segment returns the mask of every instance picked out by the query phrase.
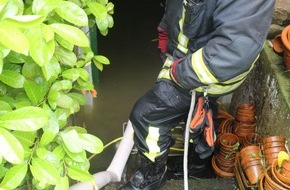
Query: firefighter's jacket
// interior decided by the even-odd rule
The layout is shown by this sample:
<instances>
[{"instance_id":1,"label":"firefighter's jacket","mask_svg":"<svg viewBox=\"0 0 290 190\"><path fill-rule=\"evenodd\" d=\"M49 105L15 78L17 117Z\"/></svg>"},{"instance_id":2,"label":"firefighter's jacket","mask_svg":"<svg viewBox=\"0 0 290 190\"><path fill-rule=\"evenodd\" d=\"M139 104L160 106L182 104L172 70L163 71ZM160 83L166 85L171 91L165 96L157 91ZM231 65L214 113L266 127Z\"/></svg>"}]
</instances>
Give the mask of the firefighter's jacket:
<instances>
[{"instance_id":1,"label":"firefighter's jacket","mask_svg":"<svg viewBox=\"0 0 290 190\"><path fill-rule=\"evenodd\" d=\"M202 86L208 86L210 94L217 95L229 93L240 85L253 67L265 42L270 27L275 0L181 0L167 0L165 8L165 13L159 25L159 27L167 31L168 35L167 44L167 53L172 61L182 58L174 67L174 75L173 79L184 89L191 90L202 91Z\"/></svg>"}]
</instances>

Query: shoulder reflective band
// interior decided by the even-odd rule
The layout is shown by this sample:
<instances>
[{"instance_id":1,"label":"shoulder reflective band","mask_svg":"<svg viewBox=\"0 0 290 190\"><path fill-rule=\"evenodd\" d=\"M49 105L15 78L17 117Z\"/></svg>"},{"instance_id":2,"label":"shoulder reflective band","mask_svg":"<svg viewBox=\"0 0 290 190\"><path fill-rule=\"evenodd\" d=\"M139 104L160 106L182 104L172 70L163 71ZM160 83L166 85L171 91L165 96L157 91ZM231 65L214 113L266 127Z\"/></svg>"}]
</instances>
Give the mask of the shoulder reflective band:
<instances>
[{"instance_id":1,"label":"shoulder reflective band","mask_svg":"<svg viewBox=\"0 0 290 190\"><path fill-rule=\"evenodd\" d=\"M183 28L185 15L185 11L186 11L183 5L183 11L181 20L179 22L180 32L178 36L178 43L179 43L177 47L180 51L186 54L188 51L188 41L189 41L188 37L186 37L183 33Z\"/></svg>"}]
</instances>

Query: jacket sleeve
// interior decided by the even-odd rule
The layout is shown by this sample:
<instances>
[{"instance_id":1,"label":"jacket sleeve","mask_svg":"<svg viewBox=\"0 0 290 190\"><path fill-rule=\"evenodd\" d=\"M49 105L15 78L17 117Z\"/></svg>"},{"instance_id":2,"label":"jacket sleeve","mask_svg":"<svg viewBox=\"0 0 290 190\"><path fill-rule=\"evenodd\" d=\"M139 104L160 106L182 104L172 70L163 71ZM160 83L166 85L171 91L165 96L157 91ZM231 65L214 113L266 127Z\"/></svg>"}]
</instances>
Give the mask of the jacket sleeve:
<instances>
[{"instance_id":1,"label":"jacket sleeve","mask_svg":"<svg viewBox=\"0 0 290 190\"><path fill-rule=\"evenodd\" d=\"M197 88L201 86L209 86L215 84L228 84L238 82L245 78L246 74L252 67L262 49L268 33L272 19L272 15L274 6L274 0L257 0L249 2L248 3L244 0L239 1L235 0L223 1L225 0L218 0L216 6L213 17L213 24L215 29L212 34L211 38L206 45L195 52L188 55L181 61L172 66L173 79L182 87L189 90Z\"/></svg>"},{"instance_id":2,"label":"jacket sleeve","mask_svg":"<svg viewBox=\"0 0 290 190\"><path fill-rule=\"evenodd\" d=\"M159 24L157 29L159 30L157 31L167 31L167 25L165 17L165 14L164 14Z\"/></svg>"}]
</instances>

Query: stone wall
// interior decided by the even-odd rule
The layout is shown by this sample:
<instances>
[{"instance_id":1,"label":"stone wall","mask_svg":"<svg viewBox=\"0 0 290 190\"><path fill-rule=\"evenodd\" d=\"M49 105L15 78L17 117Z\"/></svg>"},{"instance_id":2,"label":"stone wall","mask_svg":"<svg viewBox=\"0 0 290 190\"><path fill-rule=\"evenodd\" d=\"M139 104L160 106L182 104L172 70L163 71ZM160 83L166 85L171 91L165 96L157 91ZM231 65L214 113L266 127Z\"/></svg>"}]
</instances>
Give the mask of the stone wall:
<instances>
[{"instance_id":1,"label":"stone wall","mask_svg":"<svg viewBox=\"0 0 290 190\"><path fill-rule=\"evenodd\" d=\"M273 14L272 23L268 37L270 39L272 39L277 35L281 33L284 27L290 24L290 0L276 0L275 3L275 8Z\"/></svg>"},{"instance_id":2,"label":"stone wall","mask_svg":"<svg viewBox=\"0 0 290 190\"><path fill-rule=\"evenodd\" d=\"M276 35L281 34L283 28L290 24L290 0L276 0L275 9L273 15L272 24L269 32L268 39L258 61L253 70L249 75L247 79L231 96L230 104L228 109L231 114L234 115L238 104L253 101L256 107L257 125L257 132L264 137L270 135L284 135L287 139L289 148L290 142L290 78L288 78L285 72L286 69L284 65L283 58L281 55L277 55L273 50L271 41Z\"/></svg>"},{"instance_id":3,"label":"stone wall","mask_svg":"<svg viewBox=\"0 0 290 190\"><path fill-rule=\"evenodd\" d=\"M268 40L265 45L260 57L255 67L246 80L232 95L231 103L228 111L234 116L238 104L253 101L256 107L257 125L257 132L264 137L270 135L284 135L287 139L289 148L290 142L290 78L288 78L285 72L285 68L283 58L275 53L272 49L270 40Z\"/></svg>"}]
</instances>

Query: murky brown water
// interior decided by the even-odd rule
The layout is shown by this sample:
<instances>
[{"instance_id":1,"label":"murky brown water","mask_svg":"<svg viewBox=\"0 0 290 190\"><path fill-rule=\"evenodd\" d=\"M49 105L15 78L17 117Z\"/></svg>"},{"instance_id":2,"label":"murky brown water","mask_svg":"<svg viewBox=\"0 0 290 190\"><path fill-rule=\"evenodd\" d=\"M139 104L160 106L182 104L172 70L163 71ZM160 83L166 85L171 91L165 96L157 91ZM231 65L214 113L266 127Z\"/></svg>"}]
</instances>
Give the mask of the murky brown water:
<instances>
[{"instance_id":1,"label":"murky brown water","mask_svg":"<svg viewBox=\"0 0 290 190\"><path fill-rule=\"evenodd\" d=\"M115 12L114 16L115 22L115 26L110 30L107 37L98 36L98 53L110 58L111 66L105 66L103 72L100 73L100 81L98 89L98 97L94 99L91 105L86 105L79 114L80 117L79 122L84 124L90 133L95 135L101 139L105 144L117 138L122 136L123 123L127 121L131 110L136 100L154 85L155 80L162 65L157 48L157 41L153 40L157 38L157 26L163 13L163 9L160 5L160 1L152 0L141 1L128 0L124 1L112 1L115 5ZM114 155L116 148L116 143L107 148L100 154L94 157L91 161L91 172L94 173L107 169Z\"/></svg>"}]
</instances>

